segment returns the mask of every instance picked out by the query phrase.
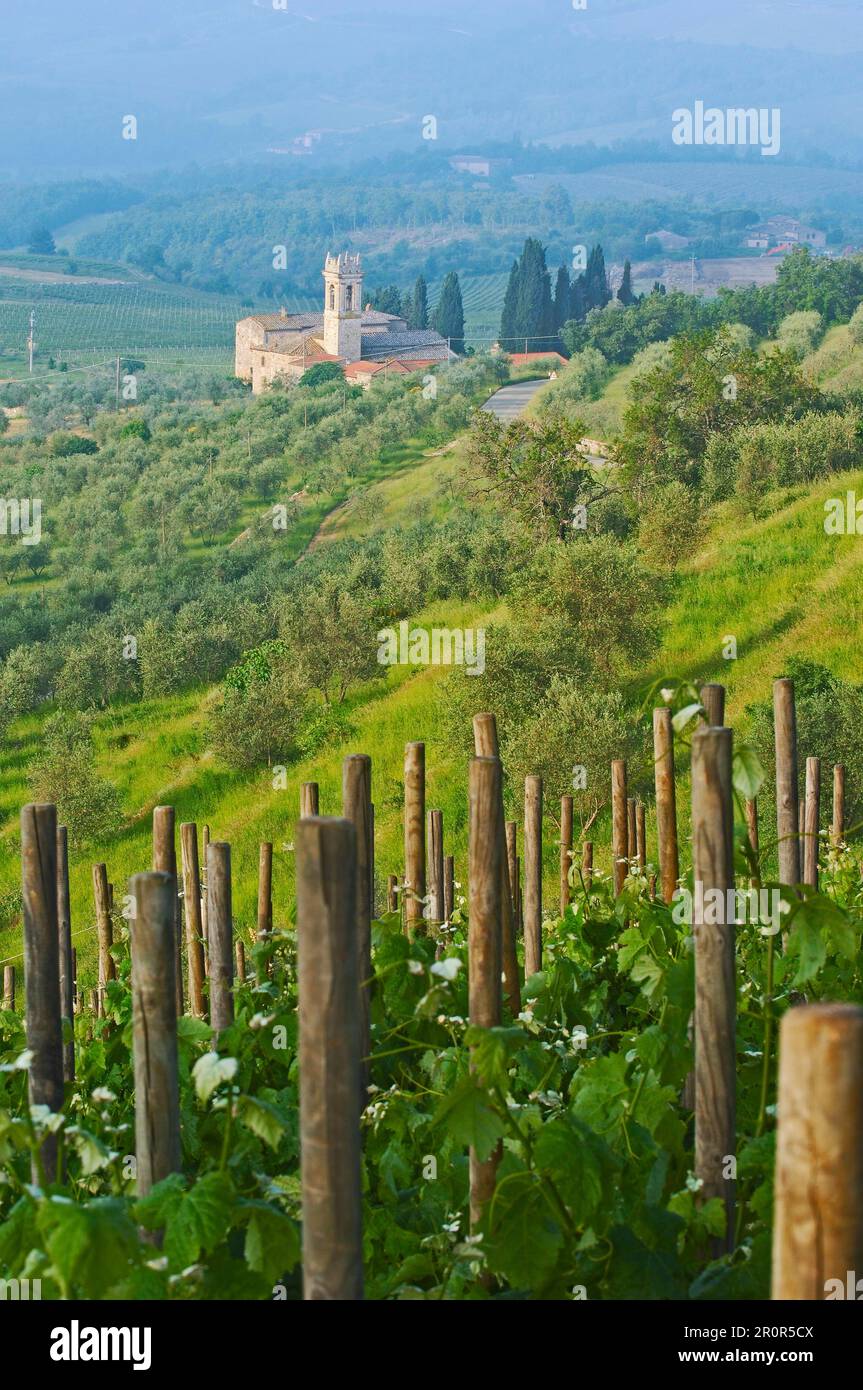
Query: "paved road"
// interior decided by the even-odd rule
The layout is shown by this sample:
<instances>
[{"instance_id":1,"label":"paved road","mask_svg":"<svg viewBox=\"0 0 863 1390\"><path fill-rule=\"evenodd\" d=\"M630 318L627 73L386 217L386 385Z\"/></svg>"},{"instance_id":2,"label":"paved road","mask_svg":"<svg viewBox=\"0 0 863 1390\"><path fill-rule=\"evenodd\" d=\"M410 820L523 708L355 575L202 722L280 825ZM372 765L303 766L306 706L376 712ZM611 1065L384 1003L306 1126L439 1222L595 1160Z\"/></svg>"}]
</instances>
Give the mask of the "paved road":
<instances>
[{"instance_id":1,"label":"paved road","mask_svg":"<svg viewBox=\"0 0 863 1390\"><path fill-rule=\"evenodd\" d=\"M510 422L520 415L531 399L548 381L548 376L540 379L521 382L506 386L497 391L484 405L483 409L493 414L499 419L506 423Z\"/></svg>"},{"instance_id":2,"label":"paved road","mask_svg":"<svg viewBox=\"0 0 863 1390\"><path fill-rule=\"evenodd\" d=\"M548 377L537 380L526 381L503 387L488 399L482 409L494 415L505 424L512 422L520 415L533 397L547 383ZM606 461L605 455L598 450L603 447L594 441L585 439L582 444L589 462L595 467L605 466Z\"/></svg>"}]
</instances>

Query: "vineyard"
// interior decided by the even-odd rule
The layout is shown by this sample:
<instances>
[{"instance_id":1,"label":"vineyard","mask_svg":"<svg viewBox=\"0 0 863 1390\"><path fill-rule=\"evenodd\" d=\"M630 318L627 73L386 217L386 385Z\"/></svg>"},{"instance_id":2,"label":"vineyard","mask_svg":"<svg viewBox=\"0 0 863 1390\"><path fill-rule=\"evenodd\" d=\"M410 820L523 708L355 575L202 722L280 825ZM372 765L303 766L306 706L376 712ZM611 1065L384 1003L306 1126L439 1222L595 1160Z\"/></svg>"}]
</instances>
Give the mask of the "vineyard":
<instances>
[{"instance_id":1,"label":"vineyard","mask_svg":"<svg viewBox=\"0 0 863 1390\"><path fill-rule=\"evenodd\" d=\"M234 930L231 847L165 805L154 810L152 869L114 886L106 863L92 866L99 972L96 988L79 989L69 899L67 831L50 805L27 805L20 817L25 950L24 988L7 964L0 1027L0 1277L40 1282L44 1299L724 1300L844 1298L849 1274L863 1262L863 1011L848 1001L859 997L860 862L846 818L845 768L833 768L830 816L818 758L807 758L800 798L794 682L774 684L777 826L758 821L763 775L755 754L725 727L723 686L667 688L653 714L654 806L630 796L625 761L611 764L612 873L595 869L593 842L574 840L572 797L548 807L541 777L526 778L522 822L504 820L503 775L494 716L474 718L474 757L465 768L466 874L457 873L441 811L426 807L426 744L405 747L402 864L377 864L372 758L353 754L343 761L341 806L322 806L317 783L304 783L294 837L296 901L284 901L270 843L261 844L255 931ZM559 827L559 900L543 905L542 858L552 816ZM691 860L678 833L678 798L691 786ZM763 876L778 853L779 880Z\"/></svg>"},{"instance_id":2,"label":"vineyard","mask_svg":"<svg viewBox=\"0 0 863 1390\"><path fill-rule=\"evenodd\" d=\"M35 309L39 352L55 354L90 350L129 351L164 348L183 349L232 349L236 321L247 312L236 299L137 283L123 284L36 282L5 277L0 269L0 347L23 350L28 337L30 314ZM311 308L309 299L288 297L286 305L291 313Z\"/></svg>"},{"instance_id":3,"label":"vineyard","mask_svg":"<svg viewBox=\"0 0 863 1390\"><path fill-rule=\"evenodd\" d=\"M485 275L465 275L462 280L462 292L467 340L481 347L489 347L499 336L501 315L508 279L508 273ZM440 284L432 284L429 289L429 301L432 308L436 305L440 290Z\"/></svg>"},{"instance_id":4,"label":"vineyard","mask_svg":"<svg viewBox=\"0 0 863 1390\"><path fill-rule=\"evenodd\" d=\"M23 353L27 341L31 311L36 310L37 346L41 354L72 356L92 351L199 350L232 350L236 322L250 312L236 298L139 282L92 283L69 278L68 284L58 279L43 282L4 275L0 266L0 351ZM497 338L507 275L466 276L463 289L467 336L487 346ZM310 296L286 295L282 301L289 314L318 309L318 301ZM441 287L431 287L430 301L433 308Z\"/></svg>"}]
</instances>

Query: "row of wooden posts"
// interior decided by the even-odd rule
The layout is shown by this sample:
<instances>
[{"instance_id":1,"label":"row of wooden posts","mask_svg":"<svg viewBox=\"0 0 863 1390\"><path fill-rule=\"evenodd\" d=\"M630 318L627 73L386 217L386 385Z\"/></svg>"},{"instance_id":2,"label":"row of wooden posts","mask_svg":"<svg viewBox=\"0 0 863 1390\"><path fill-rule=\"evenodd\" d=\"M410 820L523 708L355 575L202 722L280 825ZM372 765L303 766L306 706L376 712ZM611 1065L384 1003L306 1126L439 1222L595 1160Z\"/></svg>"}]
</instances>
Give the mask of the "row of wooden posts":
<instances>
[{"instance_id":1,"label":"row of wooden posts","mask_svg":"<svg viewBox=\"0 0 863 1390\"><path fill-rule=\"evenodd\" d=\"M344 760L342 818L321 817L316 783L303 784L295 840L299 987L300 1105L304 1297L322 1299L363 1297L359 1115L367 1099L370 1049L371 923L376 912L371 758L354 754ZM821 1004L791 1009L782 1023L773 1293L778 1298L823 1298L823 1280L863 1266L863 1009ZM506 820L495 716L483 713L474 719L475 753L469 768L468 941L470 1023L486 1028L500 1024L504 1000L513 1016L520 1012L522 986L542 965L542 780L526 779L522 861L517 854L517 824ZM173 808L155 808L153 872L135 875L130 883L137 1182L141 1194L180 1165L176 1024L184 1006L181 919ZM74 972L70 930L66 837L52 806L30 806L22 811L26 1000L31 1102L59 1109L75 1066L70 1044L62 1045L61 1020L72 1016ZM736 1017L735 924L699 921L696 893L694 1044L695 1169L703 1197L720 1196L728 1211L726 1249L733 1245L735 1198L727 1160L735 1155ZM180 832L189 1007L203 1017L208 993L210 1022L217 1036L233 1019L234 964L230 847L205 838L206 890L201 894L196 827L189 823ZM705 890L733 888L732 731L724 726L724 690L712 685L701 690L706 718L692 739L692 857L694 878ZM425 747L411 742L405 752L404 873L388 879L387 908L395 908L401 891L404 928L412 934L449 921L454 909L454 865L444 851L442 812L425 808ZM803 833L817 848L801 868L793 684L778 680L774 692L777 765L777 826L782 883L817 882L819 768L809 759ZM680 880L672 712L662 707L653 713L659 892L670 905ZM619 895L631 868L647 869L646 809L627 795L626 764L617 760L611 767L613 884ZM561 807L560 908L593 884L593 845L582 846L579 889L573 888L572 798ZM112 975L110 888L102 865L94 870L100 962L100 999ZM499 1152L482 1161L470 1153L470 1214L475 1229L495 1188ZM259 865L258 932L263 939L272 929L272 845L263 845ZM844 773L836 769L832 832L838 845L844 835ZM42 1152L46 1173L54 1176L55 1152L49 1139ZM757 809L750 804L746 817L757 849ZM516 952L519 933L525 942L523 975Z\"/></svg>"}]
</instances>

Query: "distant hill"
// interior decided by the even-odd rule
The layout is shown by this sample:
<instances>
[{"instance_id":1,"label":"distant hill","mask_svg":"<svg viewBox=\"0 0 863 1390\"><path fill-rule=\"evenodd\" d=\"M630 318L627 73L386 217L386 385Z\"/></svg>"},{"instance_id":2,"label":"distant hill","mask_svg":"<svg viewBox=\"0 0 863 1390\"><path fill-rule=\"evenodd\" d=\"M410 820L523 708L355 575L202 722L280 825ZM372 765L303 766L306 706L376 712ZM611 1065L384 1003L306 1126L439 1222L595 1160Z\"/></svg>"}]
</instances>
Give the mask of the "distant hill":
<instances>
[{"instance_id":1,"label":"distant hill","mask_svg":"<svg viewBox=\"0 0 863 1390\"><path fill-rule=\"evenodd\" d=\"M440 0L432 6L395 4L393 0L294 0L283 10L267 0L158 0L124 10L121 24L113 0L78 0L75 5L12 7L4 19L4 42L0 59L0 170L14 176L74 170L134 173L168 163L262 156L271 149L296 152L309 161L411 148L422 155L424 118L435 116L439 140L449 148L521 137L609 140L638 134L670 140L670 112L699 98L719 104L781 107L785 149L798 155L815 146L839 156L863 154L859 60L863 39L863 12L847 0L732 0L715 7L675 0L592 0L580 11L565 0L471 0ZM120 124L128 113L139 119L138 140L123 141Z\"/></svg>"}]
</instances>

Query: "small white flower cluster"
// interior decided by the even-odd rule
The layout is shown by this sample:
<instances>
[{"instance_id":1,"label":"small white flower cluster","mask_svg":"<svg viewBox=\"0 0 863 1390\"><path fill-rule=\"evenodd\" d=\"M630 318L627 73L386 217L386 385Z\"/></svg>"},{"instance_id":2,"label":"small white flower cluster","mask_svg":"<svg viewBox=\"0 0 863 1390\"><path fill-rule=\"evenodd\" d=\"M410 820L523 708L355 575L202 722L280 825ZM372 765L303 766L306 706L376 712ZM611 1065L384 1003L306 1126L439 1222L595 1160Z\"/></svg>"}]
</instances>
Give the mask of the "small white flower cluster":
<instances>
[{"instance_id":1,"label":"small white flower cluster","mask_svg":"<svg viewBox=\"0 0 863 1390\"><path fill-rule=\"evenodd\" d=\"M560 1092L553 1090L545 1090L541 1091L530 1092L528 1099L541 1105L549 1109L559 1108L562 1104L563 1098Z\"/></svg>"},{"instance_id":2,"label":"small white flower cluster","mask_svg":"<svg viewBox=\"0 0 863 1390\"><path fill-rule=\"evenodd\" d=\"M374 1092L380 1095L381 1099L372 1102L366 1106L363 1112L361 1122L375 1129L385 1115L390 1102L401 1094L398 1086L394 1083L387 1092L381 1093L377 1086L371 1085L367 1088L370 1094Z\"/></svg>"}]
</instances>

